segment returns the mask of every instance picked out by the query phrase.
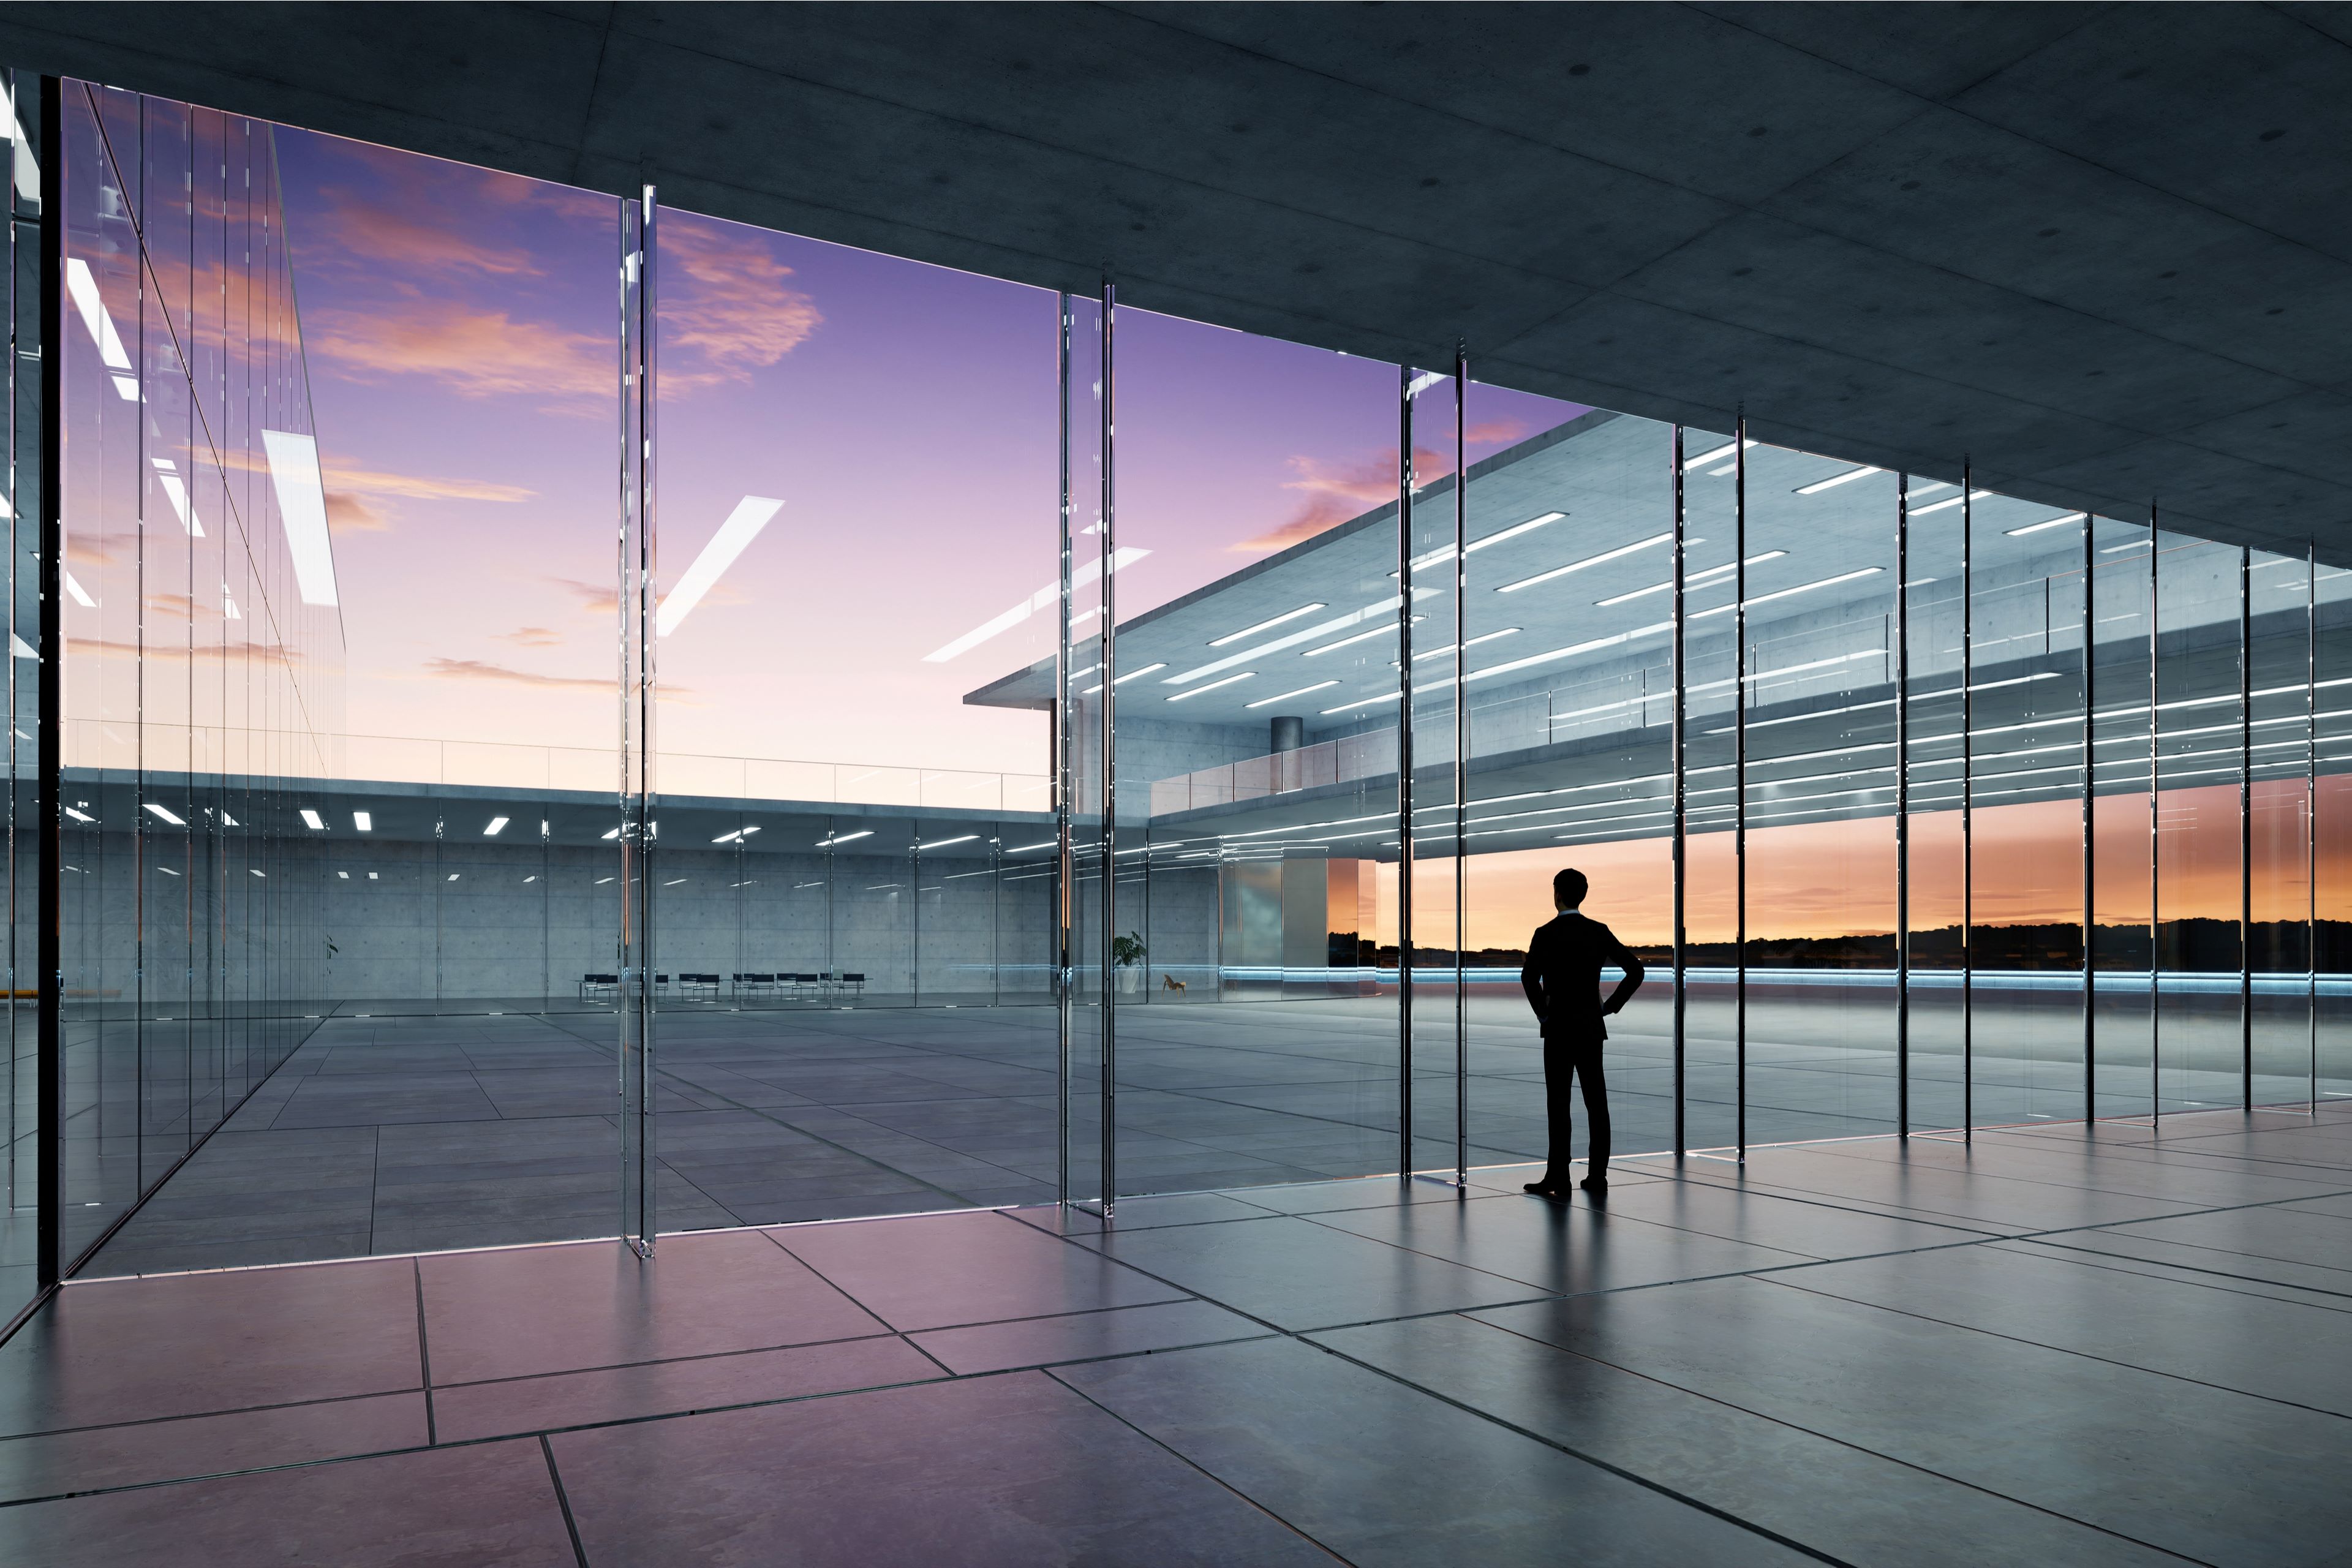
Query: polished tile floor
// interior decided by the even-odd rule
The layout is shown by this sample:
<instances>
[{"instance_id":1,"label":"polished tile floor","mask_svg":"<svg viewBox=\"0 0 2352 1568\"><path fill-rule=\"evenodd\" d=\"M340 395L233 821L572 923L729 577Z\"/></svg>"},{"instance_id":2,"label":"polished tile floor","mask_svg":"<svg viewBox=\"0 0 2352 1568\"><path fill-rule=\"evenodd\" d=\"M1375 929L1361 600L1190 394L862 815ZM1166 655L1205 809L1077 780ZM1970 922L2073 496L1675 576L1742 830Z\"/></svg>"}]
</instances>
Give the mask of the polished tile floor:
<instances>
[{"instance_id":1,"label":"polished tile floor","mask_svg":"<svg viewBox=\"0 0 2352 1568\"><path fill-rule=\"evenodd\" d=\"M519 1008L446 1016L362 1002L332 1016L124 1226L83 1273L130 1274L557 1240L611 1234L619 1209L611 1016ZM678 1230L1045 1202L1054 1198L1059 1157L1054 1012L1043 1006L733 1010L667 1011L661 1019L656 1130L660 1228ZM1398 1158L1394 998L1129 1006L1118 1018L1119 1176L1122 1193L1168 1193L1288 1184L1395 1169ZM1890 1131L1896 1113L1890 993L1775 994L1761 987L1751 1000L1745 1074L1751 1143ZM2080 1016L2071 997L1980 1004L1974 1109L1979 1123L2081 1116ZM1468 1125L1474 1165L1537 1158L1544 1152L1539 1047L1521 999L1504 989L1471 999ZM1607 1060L1621 1154L1674 1145L1671 1016L1660 992L1620 1019ZM1703 999L1692 1006L1686 1137L1694 1148L1733 1142L1736 1068L1727 1003ZM2175 1110L2238 1095L2235 1014L2221 1024L2185 1016L2168 1024L2166 1090ZM1927 995L1915 1009L1913 1125L1952 1125L1961 1117L1955 1013ZM1417 1163L1452 1167L1454 1089L1450 994L1416 1057ZM2103 1111L2145 1110L2145 1005L2144 997L2102 1020ZM1076 1061L1072 1143L1083 1166L1098 1142L1089 1059ZM104 1106L83 1107L68 1122L68 1179L102 1130ZM2309 1097L2307 1083L2258 1073L2257 1102ZM2225 1070L2200 1071L2200 1050Z\"/></svg>"},{"instance_id":2,"label":"polished tile floor","mask_svg":"<svg viewBox=\"0 0 2352 1568\"><path fill-rule=\"evenodd\" d=\"M2352 1514L2352 1107L2311 1115L2195 1113L2149 1127L2121 1123L1757 1149L1748 1160L1627 1161L1604 1206L1522 1195L1523 1168L1478 1171L1469 1191L1383 1177L1129 1200L1111 1225L1046 1207L667 1236L649 1264L607 1241L74 1283L0 1351L0 1562L62 1567L207 1563L1234 1564L2301 1563L2340 1562Z\"/></svg>"}]
</instances>

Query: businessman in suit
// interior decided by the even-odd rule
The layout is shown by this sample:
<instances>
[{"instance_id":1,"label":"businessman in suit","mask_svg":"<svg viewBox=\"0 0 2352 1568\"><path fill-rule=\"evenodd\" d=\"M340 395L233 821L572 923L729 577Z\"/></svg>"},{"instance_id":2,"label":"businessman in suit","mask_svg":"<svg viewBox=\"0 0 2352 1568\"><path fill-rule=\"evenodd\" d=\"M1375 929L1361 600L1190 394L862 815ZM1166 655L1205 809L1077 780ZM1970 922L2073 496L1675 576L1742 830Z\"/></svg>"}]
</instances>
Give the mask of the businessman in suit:
<instances>
[{"instance_id":1,"label":"businessman in suit","mask_svg":"<svg viewBox=\"0 0 2352 1568\"><path fill-rule=\"evenodd\" d=\"M1618 1013L1643 982L1644 969L1637 957L1604 925L1580 913L1589 883L1580 871L1564 868L1553 879L1557 917L1534 931L1520 979L1541 1028L1549 1134L1548 1168L1540 1180L1526 1184L1526 1190L1548 1197L1567 1197L1570 1175L1571 1079L1580 1083L1591 1127L1588 1175L1576 1185L1596 1198L1606 1194L1611 1127L1602 1063L1606 1016ZM1601 970L1613 964L1623 975L1604 1002L1598 994Z\"/></svg>"}]
</instances>

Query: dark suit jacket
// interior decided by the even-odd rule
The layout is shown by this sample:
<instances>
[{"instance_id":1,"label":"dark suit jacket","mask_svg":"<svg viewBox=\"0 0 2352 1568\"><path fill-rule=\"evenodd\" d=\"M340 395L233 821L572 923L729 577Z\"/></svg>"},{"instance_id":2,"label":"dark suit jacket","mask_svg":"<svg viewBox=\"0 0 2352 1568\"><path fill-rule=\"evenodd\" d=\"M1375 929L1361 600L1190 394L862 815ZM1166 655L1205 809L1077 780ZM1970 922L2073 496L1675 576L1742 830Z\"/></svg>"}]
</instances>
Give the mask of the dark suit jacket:
<instances>
[{"instance_id":1,"label":"dark suit jacket","mask_svg":"<svg viewBox=\"0 0 2352 1568\"><path fill-rule=\"evenodd\" d=\"M1600 1040L1608 1037L1603 1015L1618 1011L1642 984L1644 973L1641 962L1605 925L1578 914L1562 913L1534 931L1521 977L1526 994L1538 1017L1544 1039ZM1624 974L1604 1005L1599 996L1600 972L1609 964L1620 967Z\"/></svg>"}]
</instances>

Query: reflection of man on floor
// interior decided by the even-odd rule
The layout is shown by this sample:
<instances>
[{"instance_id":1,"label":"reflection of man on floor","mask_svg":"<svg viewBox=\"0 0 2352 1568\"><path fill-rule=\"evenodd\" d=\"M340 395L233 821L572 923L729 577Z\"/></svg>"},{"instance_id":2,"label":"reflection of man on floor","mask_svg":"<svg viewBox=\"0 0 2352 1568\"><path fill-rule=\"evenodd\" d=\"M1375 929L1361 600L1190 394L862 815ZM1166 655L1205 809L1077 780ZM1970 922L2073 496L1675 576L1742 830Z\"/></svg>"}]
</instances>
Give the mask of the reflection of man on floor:
<instances>
[{"instance_id":1,"label":"reflection of man on floor","mask_svg":"<svg viewBox=\"0 0 2352 1568\"><path fill-rule=\"evenodd\" d=\"M1549 1131L1549 1165L1541 1180L1526 1184L1526 1190L1547 1196L1567 1196L1570 1173L1571 1079L1579 1079L1591 1125L1588 1175L1576 1184L1595 1197L1606 1193L1611 1127L1602 1068L1605 1016L1619 1012L1643 982L1643 965L1603 924L1582 916L1579 909L1588 890L1587 879L1579 871L1565 868L1553 879L1557 917L1533 932L1521 979L1541 1028ZM1622 969L1623 976L1604 1003L1598 994L1601 971L1611 964Z\"/></svg>"}]
</instances>

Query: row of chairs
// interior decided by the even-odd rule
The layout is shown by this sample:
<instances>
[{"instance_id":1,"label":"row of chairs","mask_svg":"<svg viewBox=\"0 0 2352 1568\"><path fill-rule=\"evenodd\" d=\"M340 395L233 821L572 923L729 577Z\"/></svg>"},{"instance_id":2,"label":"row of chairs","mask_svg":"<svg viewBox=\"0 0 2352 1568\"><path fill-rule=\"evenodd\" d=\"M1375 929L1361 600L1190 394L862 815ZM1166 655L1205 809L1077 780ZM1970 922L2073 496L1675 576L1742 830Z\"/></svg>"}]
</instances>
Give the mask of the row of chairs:
<instances>
[{"instance_id":1,"label":"row of chairs","mask_svg":"<svg viewBox=\"0 0 2352 1568\"><path fill-rule=\"evenodd\" d=\"M724 977L738 997L775 996L790 999L826 999L845 994L862 996L867 977L863 973L835 970L818 973L736 973ZM722 974L713 972L678 972L674 993L671 974L656 973L655 979L656 996L675 994L685 1000L716 1000L722 989ZM617 995L621 985L617 973L583 973L578 990L582 1000Z\"/></svg>"}]
</instances>

